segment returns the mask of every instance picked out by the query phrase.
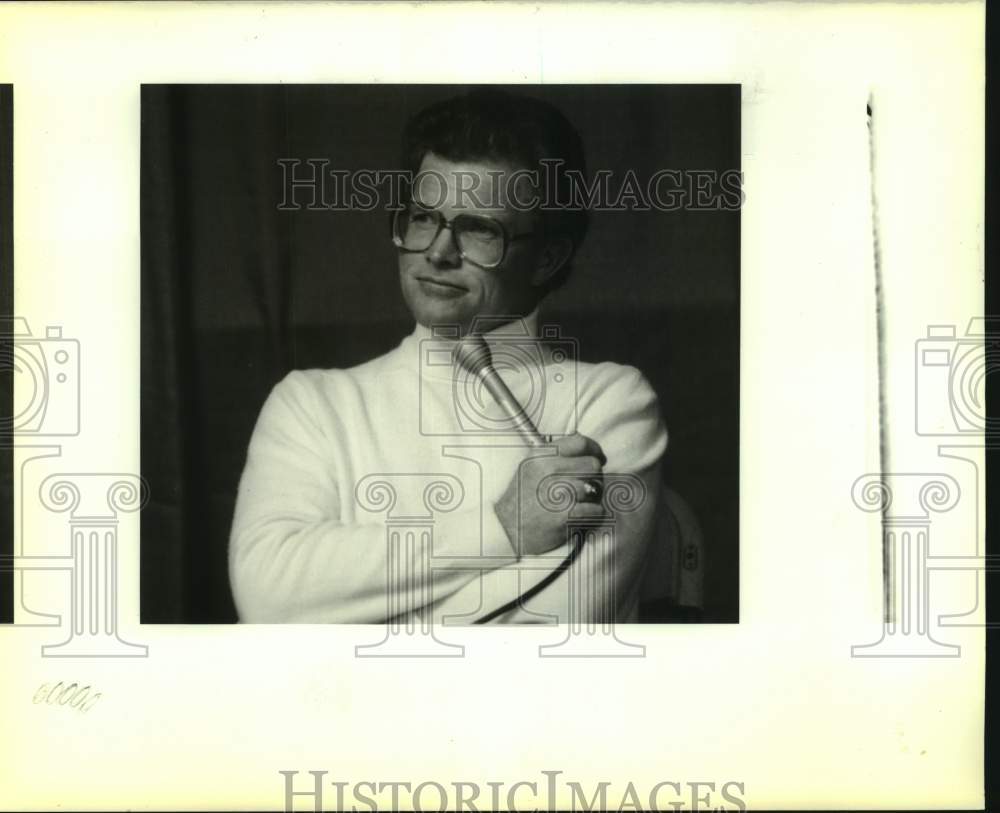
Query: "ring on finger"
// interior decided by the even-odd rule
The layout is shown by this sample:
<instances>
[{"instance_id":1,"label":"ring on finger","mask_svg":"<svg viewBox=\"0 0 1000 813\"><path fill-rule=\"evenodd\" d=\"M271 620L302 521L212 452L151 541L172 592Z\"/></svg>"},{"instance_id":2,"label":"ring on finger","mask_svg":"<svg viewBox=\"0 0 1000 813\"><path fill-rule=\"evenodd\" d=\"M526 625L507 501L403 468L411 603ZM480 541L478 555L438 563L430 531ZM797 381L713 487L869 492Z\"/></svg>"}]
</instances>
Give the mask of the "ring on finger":
<instances>
[{"instance_id":1,"label":"ring on finger","mask_svg":"<svg viewBox=\"0 0 1000 813\"><path fill-rule=\"evenodd\" d=\"M582 482L584 492L584 496L581 502L591 502L595 503L600 502L603 495L603 484L601 480L597 478L585 478Z\"/></svg>"}]
</instances>

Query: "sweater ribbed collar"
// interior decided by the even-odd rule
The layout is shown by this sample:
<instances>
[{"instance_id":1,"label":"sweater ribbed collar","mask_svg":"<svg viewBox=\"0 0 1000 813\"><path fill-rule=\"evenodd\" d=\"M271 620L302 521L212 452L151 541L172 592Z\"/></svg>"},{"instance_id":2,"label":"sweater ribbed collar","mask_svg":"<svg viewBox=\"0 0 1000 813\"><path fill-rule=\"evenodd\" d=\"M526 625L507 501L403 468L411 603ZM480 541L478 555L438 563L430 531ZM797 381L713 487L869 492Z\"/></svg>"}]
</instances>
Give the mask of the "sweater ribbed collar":
<instances>
[{"instance_id":1,"label":"sweater ribbed collar","mask_svg":"<svg viewBox=\"0 0 1000 813\"><path fill-rule=\"evenodd\" d=\"M437 380L452 381L455 372L450 356L451 341L458 335L456 328L449 326L436 327L434 330L418 323L413 331L403 342L415 356L422 376ZM484 319L479 326L497 324L482 333L491 351L495 351L498 344L522 337L527 341L538 338L539 312L537 308L528 315L511 319L499 318L489 322Z\"/></svg>"}]
</instances>

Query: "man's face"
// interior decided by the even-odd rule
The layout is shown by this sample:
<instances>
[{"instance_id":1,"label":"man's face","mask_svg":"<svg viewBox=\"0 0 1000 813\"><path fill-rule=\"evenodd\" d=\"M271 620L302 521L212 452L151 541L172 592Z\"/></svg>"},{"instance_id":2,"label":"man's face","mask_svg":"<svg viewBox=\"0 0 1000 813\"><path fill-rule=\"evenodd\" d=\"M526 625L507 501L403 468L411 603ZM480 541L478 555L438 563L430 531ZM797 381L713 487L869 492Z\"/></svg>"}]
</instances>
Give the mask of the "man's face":
<instances>
[{"instance_id":1,"label":"man's face","mask_svg":"<svg viewBox=\"0 0 1000 813\"><path fill-rule=\"evenodd\" d=\"M452 230L443 227L430 246L423 252L399 252L400 283L405 301L418 322L427 327L459 324L464 335L475 316L522 316L534 309L541 290L536 286L547 277L552 258L540 239L531 237L509 240L503 261L497 268L483 268L461 257ZM415 202L438 211L449 221L458 215L483 215L499 221L511 236L533 232L537 228L533 214L512 204L507 195L508 191L522 201L530 201L534 190L527 178L519 178L518 185L508 190L511 168L489 163L450 161L429 152L423 159L413 194ZM475 194L461 192L474 186Z\"/></svg>"}]
</instances>

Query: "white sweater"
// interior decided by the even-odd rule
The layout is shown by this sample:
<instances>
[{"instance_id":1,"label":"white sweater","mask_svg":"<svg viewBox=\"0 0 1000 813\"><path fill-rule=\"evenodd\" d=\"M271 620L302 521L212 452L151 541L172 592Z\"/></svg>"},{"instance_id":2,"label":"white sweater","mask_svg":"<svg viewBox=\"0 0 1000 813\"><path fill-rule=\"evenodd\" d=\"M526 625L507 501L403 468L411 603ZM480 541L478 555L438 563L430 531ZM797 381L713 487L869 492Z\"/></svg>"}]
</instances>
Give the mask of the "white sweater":
<instances>
[{"instance_id":1,"label":"white sweater","mask_svg":"<svg viewBox=\"0 0 1000 813\"><path fill-rule=\"evenodd\" d=\"M239 488L229 550L230 576L240 620L253 623L382 623L406 608L421 607L413 617L464 624L506 605L544 578L569 554L569 543L542 556L519 556L492 509L525 457L538 453L514 435L494 432L508 427L488 393L478 392L447 362L447 344L419 325L395 350L355 368L293 371L272 390L256 422ZM562 435L576 430L599 441L607 457L604 473L634 473L642 478L648 495L639 509L616 516L612 557L581 556L529 600L492 620L502 623L581 620L578 605L570 607L567 584L572 577L591 577L611 567L613 593L599 598L612 603L617 621L634 620L640 580L659 495L659 462L668 442L655 394L638 369L613 363L587 364L559 358L566 340L552 339L535 346L512 337L522 325L515 322L487 334L497 370L543 434ZM404 568L389 565L387 524L413 532L410 551L415 558L432 557L432 592ZM384 480L395 493L395 504L378 503L387 492L375 482ZM521 363L541 346L543 362L530 368ZM534 334L537 315L524 320ZM445 484L427 492L434 480Z\"/></svg>"}]
</instances>

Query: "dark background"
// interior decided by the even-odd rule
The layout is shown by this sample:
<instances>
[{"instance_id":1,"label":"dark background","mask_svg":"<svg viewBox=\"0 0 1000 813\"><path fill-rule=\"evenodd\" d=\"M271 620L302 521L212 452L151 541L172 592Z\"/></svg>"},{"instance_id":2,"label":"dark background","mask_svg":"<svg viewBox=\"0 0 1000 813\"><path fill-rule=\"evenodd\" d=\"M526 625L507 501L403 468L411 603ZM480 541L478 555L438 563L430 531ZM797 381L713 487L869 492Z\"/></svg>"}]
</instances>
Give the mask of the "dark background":
<instances>
[{"instance_id":1,"label":"dark background","mask_svg":"<svg viewBox=\"0 0 1000 813\"><path fill-rule=\"evenodd\" d=\"M986 30L985 35L986 71L985 227L984 265L985 301L984 315L1000 315L1000 286L990 272L996 273L996 248L1000 222L996 200L1000 174L997 163L1000 140L997 127L997 44L1000 40L1000 27L996 4L985 4ZM1000 772L987 769L997 761L996 731L999 714L995 691L991 692L999 672L996 639L1000 621L996 598L1000 577L1000 569L986 570L986 686L984 719L985 810L995 809L1000 798ZM987 430L988 447L985 454L986 536L986 556L995 557L999 554L995 531L1000 525L1000 510L995 499L989 499L988 493L997 493L988 486L992 482L996 484L996 465L1000 457L1000 434L997 430L996 409L1000 387L1000 338L995 329L986 344L986 368L995 371L986 377L986 393L987 415L993 419L992 428Z\"/></svg>"},{"instance_id":2,"label":"dark background","mask_svg":"<svg viewBox=\"0 0 1000 813\"><path fill-rule=\"evenodd\" d=\"M13 314L13 86L0 84L0 323ZM13 508L13 462L11 422L13 415L13 375L14 363L11 344L0 343L0 561L5 556L13 556L14 513ZM0 567L0 623L11 623L13 619L13 594L14 570Z\"/></svg>"},{"instance_id":3,"label":"dark background","mask_svg":"<svg viewBox=\"0 0 1000 813\"><path fill-rule=\"evenodd\" d=\"M254 421L271 387L293 368L352 366L392 349L413 327L398 290L396 263L385 212L278 211L284 193L279 158L328 158L331 169L400 169L399 140L406 117L426 104L465 89L456 86L142 86L142 349L142 472L152 491L141 525L141 619L143 623L235 621L227 573L227 542L237 486ZM542 316L578 340L583 360L629 363L644 371L659 395L670 439L664 462L665 481L691 504L703 528L706 546L705 621L738 621L739 212L596 212L567 287L549 299ZM659 169L726 171L740 168L740 86L575 85L510 88L554 102L582 133L590 171L610 169L618 180L631 168L642 182Z\"/></svg>"}]
</instances>

